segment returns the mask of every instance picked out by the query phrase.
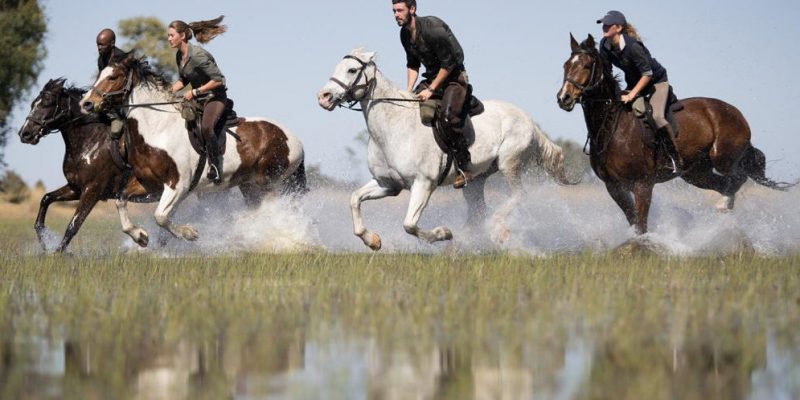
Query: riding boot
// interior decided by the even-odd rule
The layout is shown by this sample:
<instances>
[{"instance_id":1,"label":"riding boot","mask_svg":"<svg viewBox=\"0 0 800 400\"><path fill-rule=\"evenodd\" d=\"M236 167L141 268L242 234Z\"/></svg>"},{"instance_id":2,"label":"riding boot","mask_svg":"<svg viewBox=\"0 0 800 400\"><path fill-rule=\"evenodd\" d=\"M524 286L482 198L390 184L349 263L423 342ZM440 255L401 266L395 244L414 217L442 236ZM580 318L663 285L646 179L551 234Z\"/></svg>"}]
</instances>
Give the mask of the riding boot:
<instances>
[{"instance_id":1,"label":"riding boot","mask_svg":"<svg viewBox=\"0 0 800 400\"><path fill-rule=\"evenodd\" d=\"M207 177L210 181L216 185L220 184L222 180L222 166L220 160L219 148L215 139L207 142L206 149L208 155L209 169Z\"/></svg>"},{"instance_id":2,"label":"riding boot","mask_svg":"<svg viewBox=\"0 0 800 400\"><path fill-rule=\"evenodd\" d=\"M453 188L460 189L466 186L474 177L472 171L471 156L466 139L464 136L464 127L457 128L451 127L450 132L451 141L454 145L455 149L454 156L457 168L457 174L453 184Z\"/></svg>"},{"instance_id":3,"label":"riding boot","mask_svg":"<svg viewBox=\"0 0 800 400\"><path fill-rule=\"evenodd\" d=\"M657 130L665 146L669 157L673 163L672 167L673 169L673 173L679 174L683 172L684 168L684 163L675 143L676 139L672 127L668 124Z\"/></svg>"},{"instance_id":4,"label":"riding boot","mask_svg":"<svg viewBox=\"0 0 800 400\"><path fill-rule=\"evenodd\" d=\"M112 112L108 112L107 116L110 120L110 137L115 140L117 140L121 138L124 125L124 121L121 116Z\"/></svg>"}]
</instances>

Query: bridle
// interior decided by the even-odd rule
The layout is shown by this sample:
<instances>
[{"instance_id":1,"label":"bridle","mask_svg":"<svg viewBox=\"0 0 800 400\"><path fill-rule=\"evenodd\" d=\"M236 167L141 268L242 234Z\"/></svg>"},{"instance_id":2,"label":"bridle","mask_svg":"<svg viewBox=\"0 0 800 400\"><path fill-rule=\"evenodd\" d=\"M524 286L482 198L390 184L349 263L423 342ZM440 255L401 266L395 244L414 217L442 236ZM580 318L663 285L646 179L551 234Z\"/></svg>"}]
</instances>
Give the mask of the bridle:
<instances>
[{"instance_id":1,"label":"bridle","mask_svg":"<svg viewBox=\"0 0 800 400\"><path fill-rule=\"evenodd\" d=\"M118 96L123 100L119 103L123 103L125 99L127 99L132 89L133 81L133 70L131 69L128 73L122 89L116 90L117 91L106 92L100 89L95 86L91 89L98 93L101 96L103 103L110 104L109 99Z\"/></svg>"},{"instance_id":2,"label":"bridle","mask_svg":"<svg viewBox=\"0 0 800 400\"><path fill-rule=\"evenodd\" d=\"M577 82L573 79L569 77L565 77L565 81L566 81L578 88L581 92L581 101L583 101L583 94L590 92L596 89L601 82L603 81L604 75L601 70L599 78L595 78L597 69L598 61L594 54L588 50L580 49L573 52L571 56L573 57L582 54L586 54L590 56L593 60L590 76L589 83L585 85L581 84Z\"/></svg>"},{"instance_id":3,"label":"bridle","mask_svg":"<svg viewBox=\"0 0 800 400\"><path fill-rule=\"evenodd\" d=\"M75 99L70 94L62 89L62 90L55 93L55 103L56 105L51 116L40 119L34 118L29 114L26 118L26 120L40 127L39 130L40 134L49 134L58 130L62 127L73 123L85 117L86 116L79 112L77 117L70 120L58 127L54 126L55 123L65 117L73 113L72 102L68 100L66 108L61 106L62 92L66 94L66 96ZM52 95L52 92L46 92Z\"/></svg>"},{"instance_id":4,"label":"bridle","mask_svg":"<svg viewBox=\"0 0 800 400\"><path fill-rule=\"evenodd\" d=\"M376 82L377 67L374 61L365 62L353 55L347 55L342 58L356 60L361 66L358 71L356 77L351 85L346 84L340 80L334 77L330 77L329 81L333 82L343 88L345 92L342 98L342 102L349 104L345 105L341 103L337 104L338 107L346 108L355 111L364 111L354 107L357 103L365 99L372 91ZM414 102L418 103L422 101L418 99L400 98L379 98L372 101L407 102ZM371 79L367 77L365 71L369 66L373 66L376 72ZM355 93L359 90L364 90L364 95L360 98L355 98ZM366 79L364 84L358 84L363 75Z\"/></svg>"}]
</instances>

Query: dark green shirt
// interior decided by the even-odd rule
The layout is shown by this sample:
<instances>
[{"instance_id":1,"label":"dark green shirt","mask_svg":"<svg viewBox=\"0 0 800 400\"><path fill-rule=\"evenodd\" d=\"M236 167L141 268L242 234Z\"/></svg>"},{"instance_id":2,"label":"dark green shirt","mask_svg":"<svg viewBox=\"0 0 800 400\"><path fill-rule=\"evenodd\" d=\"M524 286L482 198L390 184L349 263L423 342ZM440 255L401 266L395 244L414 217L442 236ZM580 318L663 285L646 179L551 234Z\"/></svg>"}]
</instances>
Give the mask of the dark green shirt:
<instances>
[{"instance_id":1,"label":"dark green shirt","mask_svg":"<svg viewBox=\"0 0 800 400\"><path fill-rule=\"evenodd\" d=\"M439 18L432 16L425 17L416 17L416 41L412 42L411 34L409 30L405 28L401 29L401 42L406 52L407 58L407 67L418 70L421 64L425 66L426 72L422 75L427 79L434 79L442 67L450 72L457 69L464 70L464 56L462 48L447 24Z\"/></svg>"},{"instance_id":2,"label":"dark green shirt","mask_svg":"<svg viewBox=\"0 0 800 400\"><path fill-rule=\"evenodd\" d=\"M184 85L191 84L193 88L198 88L212 80L222 82L223 86L213 91L225 91L225 78L219 69L212 55L207 51L201 47L188 44L187 54L188 53L186 64L181 67L182 54L180 50L176 53L176 61L178 66L180 79Z\"/></svg>"}]
</instances>

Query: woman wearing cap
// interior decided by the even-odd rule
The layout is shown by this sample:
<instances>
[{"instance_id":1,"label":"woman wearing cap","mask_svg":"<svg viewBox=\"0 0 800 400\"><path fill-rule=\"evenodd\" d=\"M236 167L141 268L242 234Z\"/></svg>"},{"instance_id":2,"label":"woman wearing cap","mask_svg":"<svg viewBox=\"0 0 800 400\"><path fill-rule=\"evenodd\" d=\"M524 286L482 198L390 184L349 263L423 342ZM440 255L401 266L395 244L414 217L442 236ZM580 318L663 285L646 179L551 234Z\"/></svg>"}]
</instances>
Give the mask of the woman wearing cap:
<instances>
[{"instance_id":1,"label":"woman wearing cap","mask_svg":"<svg viewBox=\"0 0 800 400\"><path fill-rule=\"evenodd\" d=\"M221 182L222 172L218 147L216 138L221 126L217 126L225 109L227 96L224 76L220 71L213 56L202 47L190 45L189 40L194 36L199 43L207 43L218 35L224 33L226 29L225 25L220 25L223 15L213 20L188 23L178 20L171 22L168 27L168 41L171 48L177 49L176 58L179 74L179 80L172 85L173 93L182 90L187 84L191 84L193 89L184 93L184 98L188 101L206 94L210 92L214 95L204 104L201 128L209 158L210 167L207 178L216 184Z\"/></svg>"},{"instance_id":2,"label":"woman wearing cap","mask_svg":"<svg viewBox=\"0 0 800 400\"><path fill-rule=\"evenodd\" d=\"M641 40L634 27L628 23L625 17L621 12L612 10L596 22L602 25L603 37L599 45L599 53L603 59L607 74L611 74L612 64L624 71L627 93L622 95L621 99L622 103L629 103L641 95L650 95L650 103L653 109L653 115L659 134L667 138L667 149L675 163L674 168L676 173L683 168L682 160L675 146L675 135L665 116L670 86L668 82L667 71L650 53Z\"/></svg>"}]
</instances>

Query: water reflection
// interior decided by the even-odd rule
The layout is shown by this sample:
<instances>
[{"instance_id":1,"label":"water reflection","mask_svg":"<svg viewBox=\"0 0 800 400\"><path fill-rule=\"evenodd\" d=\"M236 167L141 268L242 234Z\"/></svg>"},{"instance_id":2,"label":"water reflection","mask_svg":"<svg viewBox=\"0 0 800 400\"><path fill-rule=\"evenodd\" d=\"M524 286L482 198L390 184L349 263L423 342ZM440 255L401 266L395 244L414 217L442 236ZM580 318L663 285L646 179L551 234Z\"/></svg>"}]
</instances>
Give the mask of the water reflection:
<instances>
[{"instance_id":1,"label":"water reflection","mask_svg":"<svg viewBox=\"0 0 800 400\"><path fill-rule=\"evenodd\" d=\"M800 392L800 349L792 332L734 330L718 340L713 331L697 340L652 339L654 353L604 333L610 326L597 328L571 322L540 336L535 329L522 341L510 341L500 337L466 341L420 337L406 342L352 332L334 320L295 324L272 331L222 329L209 337L168 341L150 331L107 343L63 338L64 327L53 327L42 313L34 313L34 324L1 341L0 397L24 399L57 398L204 399L517 399L634 398L651 393L652 397L703 398L708 397L766 399L795 399ZM28 329L39 327L41 331L30 335Z\"/></svg>"}]
</instances>

